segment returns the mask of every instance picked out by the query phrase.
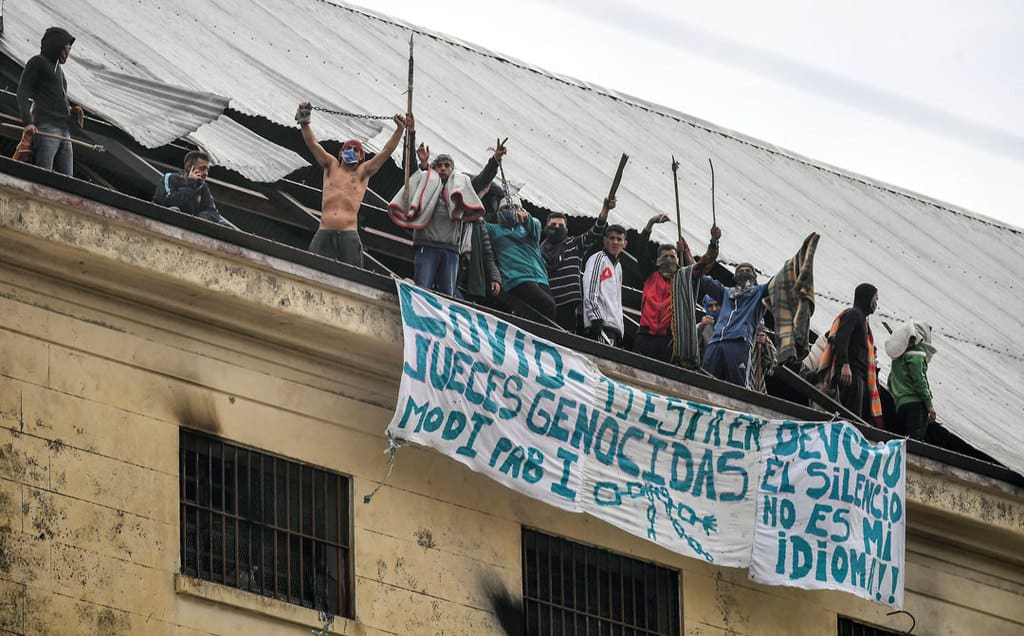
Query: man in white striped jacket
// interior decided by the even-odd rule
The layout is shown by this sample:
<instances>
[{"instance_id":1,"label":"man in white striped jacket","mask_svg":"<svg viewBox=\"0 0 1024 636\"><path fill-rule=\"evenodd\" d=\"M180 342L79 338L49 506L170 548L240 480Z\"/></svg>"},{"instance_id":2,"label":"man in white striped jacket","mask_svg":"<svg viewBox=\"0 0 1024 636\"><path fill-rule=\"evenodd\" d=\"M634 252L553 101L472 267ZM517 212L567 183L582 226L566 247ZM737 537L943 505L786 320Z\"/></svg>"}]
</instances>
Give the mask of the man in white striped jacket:
<instances>
[{"instance_id":1,"label":"man in white striped jacket","mask_svg":"<svg viewBox=\"0 0 1024 636\"><path fill-rule=\"evenodd\" d=\"M604 241L604 249L591 256L586 263L583 276L583 304L585 333L591 338L606 344L619 345L623 334L622 287L622 269L618 259L627 246L626 229L620 225L610 225L605 232Z\"/></svg>"}]
</instances>

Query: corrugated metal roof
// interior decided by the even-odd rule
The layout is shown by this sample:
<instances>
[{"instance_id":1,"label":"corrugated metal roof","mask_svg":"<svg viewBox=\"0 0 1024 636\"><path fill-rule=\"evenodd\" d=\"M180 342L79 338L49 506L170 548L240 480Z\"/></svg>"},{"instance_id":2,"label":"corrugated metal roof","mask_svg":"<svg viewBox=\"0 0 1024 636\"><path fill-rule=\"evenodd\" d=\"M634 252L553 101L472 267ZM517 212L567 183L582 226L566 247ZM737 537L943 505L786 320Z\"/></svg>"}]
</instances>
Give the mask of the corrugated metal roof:
<instances>
[{"instance_id":1,"label":"corrugated metal roof","mask_svg":"<svg viewBox=\"0 0 1024 636\"><path fill-rule=\"evenodd\" d=\"M295 170L309 165L307 160L295 153L270 142L223 114L216 120L202 126L194 133L188 135L188 139L200 146L211 155L212 163L235 171L254 181L261 182L273 182L282 178Z\"/></svg>"},{"instance_id":2,"label":"corrugated metal roof","mask_svg":"<svg viewBox=\"0 0 1024 636\"><path fill-rule=\"evenodd\" d=\"M228 99L206 91L198 91L170 85L152 78L107 69L87 58L79 58L76 54L69 63L67 75L69 94L75 102L82 104L122 129L144 146L154 148L167 144L197 130L200 126L217 118L228 105ZM23 63L30 57L38 53L40 32L34 25L39 22L40 14L12 10L5 15L6 27L0 42L0 50ZM63 22L58 18L54 18L54 23Z\"/></svg>"},{"instance_id":3,"label":"corrugated metal roof","mask_svg":"<svg viewBox=\"0 0 1024 636\"><path fill-rule=\"evenodd\" d=\"M723 229L722 257L725 262L751 261L766 273L774 272L812 230L822 234L814 273L820 300L812 325L820 333L850 300L856 284L868 280L880 288L880 314L872 319L880 345L884 338L880 319L893 323L912 317L933 323L939 350L930 367L936 407L945 425L974 446L1024 475L1024 429L1017 424L1024 413L1024 353L1019 332L1024 309L1024 237L1020 231L898 189L828 167L665 108L546 72L462 43L420 31L416 41L415 111L419 138L438 152L449 152L461 166L481 165L496 137L510 136L505 168L509 178L527 182L521 194L541 207L596 214L621 151L631 155L612 218L639 228L651 214L674 205L670 156L679 158L684 234L700 245L711 223L707 158L715 160L718 194L718 220ZM409 27L396 21L316 0L269 0L155 4L121 0L35 1L9 1L7 13L32 15L32 41L51 23L66 24L79 37L74 53L116 70L228 96L233 108L291 126L295 105L302 100L349 111L382 114L403 111ZM377 136L377 148L391 126L315 113L313 126L319 136L333 138ZM10 31L26 26L9 20L4 38L25 36ZM672 226L660 226L660 239L674 239Z\"/></svg>"}]
</instances>

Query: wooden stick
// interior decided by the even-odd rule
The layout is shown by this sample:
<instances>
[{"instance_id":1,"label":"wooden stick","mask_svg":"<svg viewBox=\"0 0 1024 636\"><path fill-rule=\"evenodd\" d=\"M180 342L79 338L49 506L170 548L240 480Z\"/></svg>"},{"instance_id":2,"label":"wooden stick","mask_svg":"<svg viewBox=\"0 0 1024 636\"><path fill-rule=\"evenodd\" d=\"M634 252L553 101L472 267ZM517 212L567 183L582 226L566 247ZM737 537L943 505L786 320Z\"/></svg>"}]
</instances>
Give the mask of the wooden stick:
<instances>
[{"instance_id":1,"label":"wooden stick","mask_svg":"<svg viewBox=\"0 0 1024 636\"><path fill-rule=\"evenodd\" d=\"M412 115L414 68L413 45L413 34L410 34L409 47L408 78L407 103L407 125L405 139L406 151L404 154L404 184L403 207L405 213L409 213L409 201L410 163L412 153L416 151L412 146L413 141L411 137L411 132L408 120Z\"/></svg>"},{"instance_id":2,"label":"wooden stick","mask_svg":"<svg viewBox=\"0 0 1024 636\"><path fill-rule=\"evenodd\" d=\"M625 166L629 159L629 156L623 153L620 158L619 164L608 195L608 199L615 197L622 178Z\"/></svg>"},{"instance_id":3,"label":"wooden stick","mask_svg":"<svg viewBox=\"0 0 1024 636\"><path fill-rule=\"evenodd\" d=\"M40 136L69 142L76 145L99 152L105 152L105 148L101 145L94 144L70 137L65 137L58 135L37 130L34 134ZM20 132L24 132L24 128L12 124L2 123L0 126L11 130L15 130Z\"/></svg>"},{"instance_id":4,"label":"wooden stick","mask_svg":"<svg viewBox=\"0 0 1024 636\"><path fill-rule=\"evenodd\" d=\"M709 163L711 171L711 196L713 219L713 227L717 225L715 205L715 175L714 171L713 162L709 156Z\"/></svg>"},{"instance_id":5,"label":"wooden stick","mask_svg":"<svg viewBox=\"0 0 1024 636\"><path fill-rule=\"evenodd\" d=\"M681 222L680 202L679 195L678 170L680 165L673 155L671 165L674 178L675 204L676 208L677 230L677 238L682 241Z\"/></svg>"}]
</instances>

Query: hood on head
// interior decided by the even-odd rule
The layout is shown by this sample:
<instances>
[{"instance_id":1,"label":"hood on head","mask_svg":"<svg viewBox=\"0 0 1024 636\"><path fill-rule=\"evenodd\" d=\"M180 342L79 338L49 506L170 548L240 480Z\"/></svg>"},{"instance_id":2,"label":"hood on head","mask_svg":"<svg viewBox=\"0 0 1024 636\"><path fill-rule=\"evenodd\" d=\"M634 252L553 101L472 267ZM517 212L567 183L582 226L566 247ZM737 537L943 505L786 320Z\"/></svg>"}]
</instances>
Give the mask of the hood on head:
<instances>
[{"instance_id":1,"label":"hood on head","mask_svg":"<svg viewBox=\"0 0 1024 636\"><path fill-rule=\"evenodd\" d=\"M898 325L884 344L885 353L892 359L900 357L910 348L915 347L924 352L929 360L930 360L936 349L932 342L932 328L927 322L911 320Z\"/></svg>"},{"instance_id":2,"label":"hood on head","mask_svg":"<svg viewBox=\"0 0 1024 636\"><path fill-rule=\"evenodd\" d=\"M854 297L854 306L864 311L865 315L871 313L871 304L873 299L877 292L877 288L869 283L862 283L856 287Z\"/></svg>"},{"instance_id":3,"label":"hood on head","mask_svg":"<svg viewBox=\"0 0 1024 636\"><path fill-rule=\"evenodd\" d=\"M498 210L500 201L505 197L505 191L498 182L492 182L488 191L482 198L485 209L485 220L494 223L498 222Z\"/></svg>"},{"instance_id":4,"label":"hood on head","mask_svg":"<svg viewBox=\"0 0 1024 636\"><path fill-rule=\"evenodd\" d=\"M48 27L41 38L40 53L52 61L56 63L59 57L61 51L65 45L74 43L75 39L69 32L60 27Z\"/></svg>"},{"instance_id":5,"label":"hood on head","mask_svg":"<svg viewBox=\"0 0 1024 636\"><path fill-rule=\"evenodd\" d=\"M711 303L716 302L710 295L705 295L702 300L702 305L706 313L710 315L715 315L711 312L710 307Z\"/></svg>"}]
</instances>

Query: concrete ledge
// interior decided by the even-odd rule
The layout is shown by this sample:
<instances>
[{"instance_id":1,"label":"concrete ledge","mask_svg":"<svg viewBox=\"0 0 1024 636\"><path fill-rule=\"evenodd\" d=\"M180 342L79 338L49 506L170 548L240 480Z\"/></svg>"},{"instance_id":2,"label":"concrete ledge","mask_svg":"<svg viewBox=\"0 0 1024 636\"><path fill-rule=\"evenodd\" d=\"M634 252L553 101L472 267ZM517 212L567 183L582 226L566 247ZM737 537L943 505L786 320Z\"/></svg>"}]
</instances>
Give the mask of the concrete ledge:
<instances>
[{"instance_id":1,"label":"concrete ledge","mask_svg":"<svg viewBox=\"0 0 1024 636\"><path fill-rule=\"evenodd\" d=\"M247 611L290 623L307 627L311 630L322 628L322 623L319 619L319 611L231 587L202 580L176 573L174 580L175 593L204 600L213 603ZM358 621L336 616L330 632L356 635L365 633L362 624Z\"/></svg>"}]
</instances>

